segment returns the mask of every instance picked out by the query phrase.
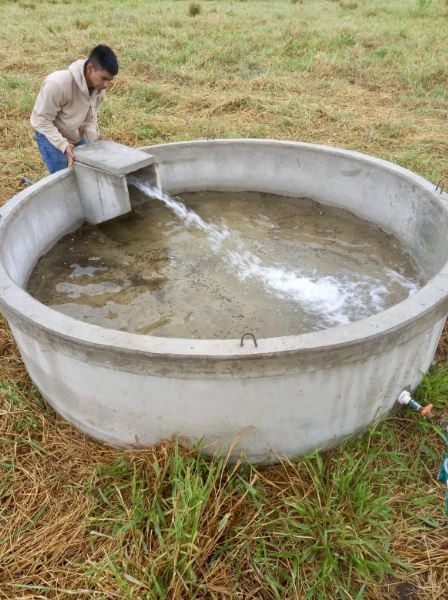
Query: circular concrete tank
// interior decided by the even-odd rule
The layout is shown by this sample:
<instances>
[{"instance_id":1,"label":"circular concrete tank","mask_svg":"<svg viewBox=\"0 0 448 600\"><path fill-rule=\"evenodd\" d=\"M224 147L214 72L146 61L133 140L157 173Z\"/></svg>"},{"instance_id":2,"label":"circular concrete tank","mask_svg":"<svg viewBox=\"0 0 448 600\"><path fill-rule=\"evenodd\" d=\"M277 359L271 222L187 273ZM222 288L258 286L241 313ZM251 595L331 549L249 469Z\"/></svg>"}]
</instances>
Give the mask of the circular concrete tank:
<instances>
[{"instance_id":1,"label":"circular concrete tank","mask_svg":"<svg viewBox=\"0 0 448 600\"><path fill-rule=\"evenodd\" d=\"M403 387L414 388L432 361L448 310L448 219L447 196L436 192L432 183L396 165L357 153L311 144L258 140L214 140L161 145L143 149L157 158L162 189L173 194L198 190L266 192L289 196L303 196L345 209L374 223L401 240L425 274L425 285L414 295L387 310L357 322L317 332L258 340L258 347L248 338L242 348L239 339L199 340L154 337L113 330L78 321L41 304L25 291L26 281L38 258L65 234L77 228L85 218L72 168L48 177L13 197L0 211L0 301L30 375L46 400L65 418L94 437L119 446L150 445L177 434L183 444L191 446L201 439L210 454L219 448L231 446L233 459L243 453L249 461L274 461L279 454L291 457L312 449L328 447L368 425L377 416L389 412Z\"/></svg>"}]
</instances>

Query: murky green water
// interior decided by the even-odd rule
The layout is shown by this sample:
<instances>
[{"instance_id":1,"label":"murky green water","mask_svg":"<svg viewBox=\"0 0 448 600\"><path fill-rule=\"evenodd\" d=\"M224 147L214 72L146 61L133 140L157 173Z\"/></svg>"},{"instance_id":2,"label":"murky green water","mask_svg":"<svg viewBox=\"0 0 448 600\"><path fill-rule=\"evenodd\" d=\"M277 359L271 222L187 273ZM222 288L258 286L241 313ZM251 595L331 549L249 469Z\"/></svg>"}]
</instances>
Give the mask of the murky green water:
<instances>
[{"instance_id":1,"label":"murky green water","mask_svg":"<svg viewBox=\"0 0 448 600\"><path fill-rule=\"evenodd\" d=\"M417 290L421 283L418 272L407 254L391 236L346 211L327 207L306 199L295 199L253 192L237 193L182 193L182 201L215 230L227 232L224 240L216 246L206 231L187 225L158 200L150 199L126 217L97 226L86 225L60 240L37 264L28 283L28 291L42 302L72 317L106 327L159 336L194 338L238 338L246 330L260 337L290 335L329 327L360 319L393 305Z\"/></svg>"}]
</instances>

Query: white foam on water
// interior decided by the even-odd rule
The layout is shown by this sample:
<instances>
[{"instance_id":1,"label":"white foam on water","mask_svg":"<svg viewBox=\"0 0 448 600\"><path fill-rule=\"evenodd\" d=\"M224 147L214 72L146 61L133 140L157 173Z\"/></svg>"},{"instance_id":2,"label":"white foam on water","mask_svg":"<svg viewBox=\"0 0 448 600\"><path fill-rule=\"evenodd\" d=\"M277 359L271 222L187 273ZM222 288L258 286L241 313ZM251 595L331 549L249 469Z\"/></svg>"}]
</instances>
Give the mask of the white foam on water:
<instances>
[{"instance_id":1,"label":"white foam on water","mask_svg":"<svg viewBox=\"0 0 448 600\"><path fill-rule=\"evenodd\" d=\"M383 310L388 292L387 288L376 278L365 276L361 278L351 273L351 278L330 276L319 277L317 273L306 275L297 271L287 270L280 266L269 267L262 264L261 260L251 252L246 250L238 252L228 250L228 258L235 269L240 279L253 278L259 279L263 284L266 290L273 292L279 297L295 301L309 312L318 313L329 325L346 324L357 318L362 318L367 315L366 306L370 306L369 315L373 304L375 313Z\"/></svg>"},{"instance_id":2,"label":"white foam on water","mask_svg":"<svg viewBox=\"0 0 448 600\"><path fill-rule=\"evenodd\" d=\"M96 272L104 272L108 270L106 267L101 266L97 267L91 266L83 267L77 263L74 263L69 266L74 270L68 276L72 279L78 277L82 277L86 276L93 277Z\"/></svg>"},{"instance_id":3,"label":"white foam on water","mask_svg":"<svg viewBox=\"0 0 448 600\"><path fill-rule=\"evenodd\" d=\"M261 282L267 292L279 297L296 302L306 311L318 314L329 326L346 324L384 309L389 290L379 279L369 276L346 272L336 275L319 276L318 272L306 273L298 269L288 270L280 265L266 266L255 253L247 249L237 233L230 231L223 222L220 228L214 224L205 222L198 214L188 208L180 201L172 197L149 183L134 176L128 176L128 183L133 185L149 197L160 200L169 208L188 226L193 226L205 232L208 237L212 249L216 254L220 254L233 269L238 278L242 281L246 279L255 279ZM392 269L384 269L390 281L408 290L409 294L415 293L420 286Z\"/></svg>"},{"instance_id":4,"label":"white foam on water","mask_svg":"<svg viewBox=\"0 0 448 600\"><path fill-rule=\"evenodd\" d=\"M384 268L384 272L390 281L396 283L403 288L408 290L408 296L415 294L421 287L415 282L407 278L395 270L388 268Z\"/></svg>"}]
</instances>

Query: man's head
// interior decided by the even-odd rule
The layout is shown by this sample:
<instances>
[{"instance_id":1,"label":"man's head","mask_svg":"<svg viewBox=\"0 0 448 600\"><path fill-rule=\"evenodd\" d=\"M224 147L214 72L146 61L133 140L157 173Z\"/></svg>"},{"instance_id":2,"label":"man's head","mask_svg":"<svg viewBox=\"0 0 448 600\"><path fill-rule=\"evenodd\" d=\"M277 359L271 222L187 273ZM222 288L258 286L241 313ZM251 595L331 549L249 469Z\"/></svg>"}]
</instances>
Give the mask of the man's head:
<instances>
[{"instance_id":1,"label":"man's head","mask_svg":"<svg viewBox=\"0 0 448 600\"><path fill-rule=\"evenodd\" d=\"M90 88L94 88L99 91L107 89L114 76L118 73L118 63L116 55L111 48L105 45L97 45L91 52L86 62L85 69L85 75L88 87Z\"/></svg>"}]
</instances>

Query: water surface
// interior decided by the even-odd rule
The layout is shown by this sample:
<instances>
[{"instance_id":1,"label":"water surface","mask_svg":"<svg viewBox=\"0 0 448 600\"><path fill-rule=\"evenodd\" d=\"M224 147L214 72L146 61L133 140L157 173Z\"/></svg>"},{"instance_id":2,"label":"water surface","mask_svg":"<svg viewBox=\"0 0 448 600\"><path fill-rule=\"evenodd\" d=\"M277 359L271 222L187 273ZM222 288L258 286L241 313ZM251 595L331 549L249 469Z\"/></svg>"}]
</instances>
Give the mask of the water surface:
<instances>
[{"instance_id":1,"label":"water surface","mask_svg":"<svg viewBox=\"0 0 448 600\"><path fill-rule=\"evenodd\" d=\"M156 199L147 199L128 215L98 226L83 225L79 230L62 238L37 264L28 282L28 291L42 302L72 317L106 327L158 336L196 338L238 338L246 330L260 337L275 337L323 329L361 319L387 308L417 291L422 282L418 272L404 248L389 234L344 210L328 207L305 198L291 198L255 192L234 193L200 192L182 194L177 207Z\"/></svg>"}]
</instances>

